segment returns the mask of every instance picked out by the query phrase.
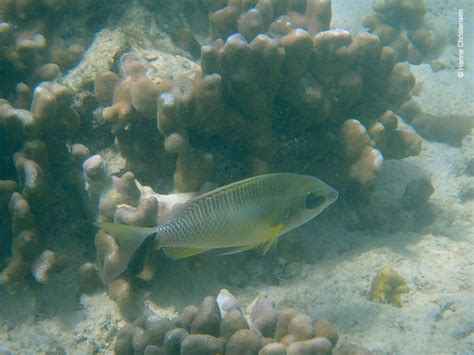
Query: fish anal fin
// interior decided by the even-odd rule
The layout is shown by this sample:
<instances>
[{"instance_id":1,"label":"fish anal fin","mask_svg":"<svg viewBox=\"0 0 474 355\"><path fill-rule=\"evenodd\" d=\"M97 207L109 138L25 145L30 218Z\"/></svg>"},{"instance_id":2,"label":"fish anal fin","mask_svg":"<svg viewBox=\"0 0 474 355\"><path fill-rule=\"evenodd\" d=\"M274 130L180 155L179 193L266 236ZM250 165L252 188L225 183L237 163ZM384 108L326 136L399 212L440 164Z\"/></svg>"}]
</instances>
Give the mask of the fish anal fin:
<instances>
[{"instance_id":1,"label":"fish anal fin","mask_svg":"<svg viewBox=\"0 0 474 355\"><path fill-rule=\"evenodd\" d=\"M263 243L260 242L236 247L226 248L224 252L220 255L230 255L249 250L257 247L261 245L263 246L263 255L272 247L276 247L278 238L281 234L285 227L285 225L280 223L272 226L268 235L268 236Z\"/></svg>"},{"instance_id":2,"label":"fish anal fin","mask_svg":"<svg viewBox=\"0 0 474 355\"><path fill-rule=\"evenodd\" d=\"M183 247L167 247L169 248L164 248L162 249L166 256L172 259L177 260L189 257L203 253L207 252L209 249L186 248Z\"/></svg>"},{"instance_id":3,"label":"fish anal fin","mask_svg":"<svg viewBox=\"0 0 474 355\"><path fill-rule=\"evenodd\" d=\"M236 247L226 248L224 253L220 254L223 255L230 255L249 250L254 248L258 246L258 244L251 244L247 245L241 246Z\"/></svg>"}]
</instances>

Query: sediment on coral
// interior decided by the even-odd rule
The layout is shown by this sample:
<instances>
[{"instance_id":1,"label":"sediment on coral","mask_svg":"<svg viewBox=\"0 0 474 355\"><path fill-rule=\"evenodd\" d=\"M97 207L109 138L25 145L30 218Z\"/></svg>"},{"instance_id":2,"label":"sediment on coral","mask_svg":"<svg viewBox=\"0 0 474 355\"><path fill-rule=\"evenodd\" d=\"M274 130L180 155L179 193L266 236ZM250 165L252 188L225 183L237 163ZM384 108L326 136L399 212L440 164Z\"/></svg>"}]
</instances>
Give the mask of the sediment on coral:
<instances>
[{"instance_id":1,"label":"sediment on coral","mask_svg":"<svg viewBox=\"0 0 474 355\"><path fill-rule=\"evenodd\" d=\"M118 61L117 71L106 70L96 73L93 86L98 106L97 113L115 137L115 146L126 163L118 177L110 174L103 158L97 155L85 160L83 167L89 201L99 220L153 227L158 221L158 216L171 209L163 195L156 194L159 183L168 180L167 192L179 193L198 192L208 180L221 185L244 177L272 171L296 171L319 176L343 190L355 183L367 189L373 186L385 159L401 159L421 152L421 140L416 134L399 127L399 118L395 113L410 99L415 80L406 64L397 62L397 53L374 35L366 33L353 35L343 30L329 30L331 14L329 1L312 1L280 5L267 1L208 3L210 18L209 34L213 40L202 46L200 68L172 80L159 75L156 64L137 51L123 54ZM95 238L98 251L98 271L104 281L117 259L115 240L100 230ZM139 278L149 280L153 277L155 254L146 255Z\"/></svg>"},{"instance_id":2,"label":"sediment on coral","mask_svg":"<svg viewBox=\"0 0 474 355\"><path fill-rule=\"evenodd\" d=\"M376 119L389 110L396 112L409 98L415 81L407 66L396 62L396 53L376 36L365 33L354 35L342 30L329 30L331 7L330 1L304 1L300 3L274 3L264 0L249 2L208 2L210 23L209 34L213 41L201 46L201 72L195 70L194 80L189 74L175 81L164 80L157 72L157 64L142 57L143 53L129 53L121 56L118 74L108 70L97 73L94 82L94 91L100 106L103 120L110 125L118 149L127 162L124 171L132 170L140 181L153 186L160 180L169 179L173 170L173 188L180 192L197 191L208 179L222 184L247 176L274 170L293 170L297 167L281 166L287 154L300 156L313 171L327 171L328 177L340 174L366 186L372 185L383 159L398 159L418 154L420 141L413 134L397 128L386 127ZM360 160L342 157L341 130L343 122L355 118L376 137L369 142ZM364 176L367 169L373 176Z\"/></svg>"},{"instance_id":3,"label":"sediment on coral","mask_svg":"<svg viewBox=\"0 0 474 355\"><path fill-rule=\"evenodd\" d=\"M61 83L60 72L70 65L41 62L35 81L18 84L10 100L0 99L0 136L7 150L0 163L4 169L5 201L17 190L31 208L33 215L40 225L52 194L61 199L60 186L73 187L77 204L98 220L152 227L172 212L173 206L183 202L211 181L219 186L245 177L272 171L292 171L319 176L342 191L354 184L372 187L385 159L400 159L420 153L421 141L417 135L398 126L399 117L394 113L410 99L415 80L406 64L397 63L397 53L374 34L362 33L353 35L343 30L330 30L331 1L275 2L262 0L248 2L234 1L206 2L209 19L209 40L201 47L188 35L189 50L201 54L200 67L194 62L179 56L184 70L164 74L166 65L154 59L165 52L139 50L136 39L128 41L132 35L124 28L113 31L101 31L84 60ZM98 260L96 271L104 280L108 265L114 264L115 239L99 231L96 237ZM138 278L147 281L153 279L156 254L145 256ZM34 251L43 260L54 260L46 249L59 256L62 252L45 247ZM109 168L110 151L125 160L124 166ZM101 70L93 66L102 43L109 43L103 58L96 61ZM81 271L84 279L94 280L94 270L89 266ZM6 222L9 237L6 245L14 244L15 236ZM59 13L70 11L58 5L47 10ZM7 11L3 15L7 22L19 19ZM49 49L48 37L44 41L38 36L35 41ZM123 53L126 43L130 44L131 53ZM34 270L37 280L46 280L41 274ZM89 144L99 135L101 142ZM16 180L17 186L7 184Z\"/></svg>"}]
</instances>

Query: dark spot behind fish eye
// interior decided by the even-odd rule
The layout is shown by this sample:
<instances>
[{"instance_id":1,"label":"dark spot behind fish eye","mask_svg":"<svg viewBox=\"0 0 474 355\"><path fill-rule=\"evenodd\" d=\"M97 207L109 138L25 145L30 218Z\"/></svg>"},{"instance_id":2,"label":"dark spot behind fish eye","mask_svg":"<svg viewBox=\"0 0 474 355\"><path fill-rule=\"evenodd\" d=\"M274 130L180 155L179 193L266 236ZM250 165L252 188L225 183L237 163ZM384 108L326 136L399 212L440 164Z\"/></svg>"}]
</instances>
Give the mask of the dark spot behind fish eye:
<instances>
[{"instance_id":1,"label":"dark spot behind fish eye","mask_svg":"<svg viewBox=\"0 0 474 355\"><path fill-rule=\"evenodd\" d=\"M305 200L305 204L306 208L310 209L314 209L323 205L326 201L326 197L318 191L313 191L308 193Z\"/></svg>"}]
</instances>

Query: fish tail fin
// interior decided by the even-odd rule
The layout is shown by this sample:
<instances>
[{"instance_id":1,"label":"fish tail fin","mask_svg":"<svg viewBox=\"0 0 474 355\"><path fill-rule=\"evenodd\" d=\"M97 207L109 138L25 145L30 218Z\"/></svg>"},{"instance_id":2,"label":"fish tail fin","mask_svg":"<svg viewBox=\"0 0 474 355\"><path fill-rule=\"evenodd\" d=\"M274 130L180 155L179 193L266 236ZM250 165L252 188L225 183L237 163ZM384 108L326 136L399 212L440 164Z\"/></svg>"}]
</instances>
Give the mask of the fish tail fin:
<instances>
[{"instance_id":1,"label":"fish tail fin","mask_svg":"<svg viewBox=\"0 0 474 355\"><path fill-rule=\"evenodd\" d=\"M132 257L137 250L144 242L148 237L155 233L155 228L142 227L104 222L100 223L95 223L95 225L114 237L118 245L118 252L115 258L111 258L103 261L102 269L100 272L101 279L106 285L119 276L127 267Z\"/></svg>"}]
</instances>

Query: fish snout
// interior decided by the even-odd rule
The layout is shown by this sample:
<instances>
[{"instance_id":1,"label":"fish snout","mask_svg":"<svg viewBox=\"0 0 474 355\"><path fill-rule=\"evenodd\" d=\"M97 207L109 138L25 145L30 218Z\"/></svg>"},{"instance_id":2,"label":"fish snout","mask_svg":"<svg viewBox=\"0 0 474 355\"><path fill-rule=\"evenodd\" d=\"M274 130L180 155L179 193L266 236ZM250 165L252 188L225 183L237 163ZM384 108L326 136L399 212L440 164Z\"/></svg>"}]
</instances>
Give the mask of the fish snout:
<instances>
[{"instance_id":1,"label":"fish snout","mask_svg":"<svg viewBox=\"0 0 474 355\"><path fill-rule=\"evenodd\" d=\"M327 204L329 205L335 202L338 198L339 194L335 189L331 189L327 196Z\"/></svg>"}]
</instances>

